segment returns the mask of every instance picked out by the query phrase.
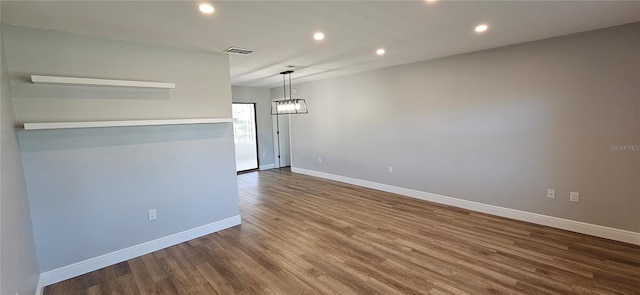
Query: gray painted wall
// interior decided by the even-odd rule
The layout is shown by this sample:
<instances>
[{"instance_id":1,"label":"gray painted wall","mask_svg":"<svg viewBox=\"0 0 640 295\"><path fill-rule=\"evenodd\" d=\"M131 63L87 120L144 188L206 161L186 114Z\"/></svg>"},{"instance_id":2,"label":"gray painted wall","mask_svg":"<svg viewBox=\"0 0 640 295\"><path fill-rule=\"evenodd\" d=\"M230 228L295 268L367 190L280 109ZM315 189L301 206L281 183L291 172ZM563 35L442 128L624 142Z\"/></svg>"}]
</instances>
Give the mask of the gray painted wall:
<instances>
[{"instance_id":1,"label":"gray painted wall","mask_svg":"<svg viewBox=\"0 0 640 295\"><path fill-rule=\"evenodd\" d=\"M17 136L15 130L15 121L13 103L10 90L2 35L0 32L0 56L1 60L0 75L1 84L0 89L0 127L1 131L0 148L0 242L0 294L34 294L38 283L39 271L36 253L25 181Z\"/></svg>"},{"instance_id":2,"label":"gray painted wall","mask_svg":"<svg viewBox=\"0 0 640 295\"><path fill-rule=\"evenodd\" d=\"M262 166L274 165L274 159L273 136L272 124L270 92L269 88L234 86L232 88L232 101L242 103L256 103L256 111L258 135L258 143L259 165Z\"/></svg>"},{"instance_id":3,"label":"gray painted wall","mask_svg":"<svg viewBox=\"0 0 640 295\"><path fill-rule=\"evenodd\" d=\"M7 57L18 122L121 120L220 117L231 117L230 97L231 93L228 59L226 55L203 51L145 45L132 42L118 41L67 33L7 25L5 32ZM144 81L172 82L176 84L176 89L166 90L80 86L35 85L29 82L31 74Z\"/></svg>"},{"instance_id":4,"label":"gray painted wall","mask_svg":"<svg viewBox=\"0 0 640 295\"><path fill-rule=\"evenodd\" d=\"M298 95L307 99L310 115L291 117L294 166L488 204L638 232L640 227L640 151L636 149L614 150L618 146L640 146L640 23L628 25L379 70L297 85ZM580 192L580 203L569 203L570 191ZM556 188L556 199L546 199L546 188ZM394 174L387 173L388 165L393 167ZM316 161L321 155L323 163Z\"/></svg>"},{"instance_id":5,"label":"gray painted wall","mask_svg":"<svg viewBox=\"0 0 640 295\"><path fill-rule=\"evenodd\" d=\"M239 214L234 155L232 123L217 124L104 128L35 131L20 131L19 135L40 269L44 272L159 238L225 219ZM229 79L228 57L221 54L140 44L8 25L8 33L5 37L9 70L18 120L35 122L54 121L231 117L231 89ZM33 73L54 75L175 82L176 90L129 89L106 87L50 86L29 84L24 78ZM148 209L157 209L158 220L148 221Z\"/></svg>"},{"instance_id":6,"label":"gray painted wall","mask_svg":"<svg viewBox=\"0 0 640 295\"><path fill-rule=\"evenodd\" d=\"M39 260L43 272L228 218L239 214L236 182L232 125L228 123L183 126L106 128L45 131L22 131L19 135L28 187ZM158 220L148 220L148 209L157 209Z\"/></svg>"}]
</instances>

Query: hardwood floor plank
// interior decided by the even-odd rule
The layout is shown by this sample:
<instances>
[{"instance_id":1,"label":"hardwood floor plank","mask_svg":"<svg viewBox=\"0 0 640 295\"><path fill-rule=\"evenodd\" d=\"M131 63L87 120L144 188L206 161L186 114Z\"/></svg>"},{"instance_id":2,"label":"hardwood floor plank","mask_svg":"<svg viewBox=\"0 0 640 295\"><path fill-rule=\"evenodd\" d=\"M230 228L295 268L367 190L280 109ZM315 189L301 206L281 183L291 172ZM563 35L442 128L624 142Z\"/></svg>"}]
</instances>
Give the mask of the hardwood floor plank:
<instances>
[{"instance_id":1,"label":"hardwood floor plank","mask_svg":"<svg viewBox=\"0 0 640 295\"><path fill-rule=\"evenodd\" d=\"M117 285L116 283L117 289L117 294L129 294L140 295L140 291L139 290L136 282L132 274L130 273L122 276L120 276L116 279Z\"/></svg>"},{"instance_id":2,"label":"hardwood floor plank","mask_svg":"<svg viewBox=\"0 0 640 295\"><path fill-rule=\"evenodd\" d=\"M211 294L233 294L234 290L229 284L224 277L223 277L208 263L199 264L196 268L207 280L216 292Z\"/></svg>"},{"instance_id":3,"label":"hardwood floor plank","mask_svg":"<svg viewBox=\"0 0 640 295\"><path fill-rule=\"evenodd\" d=\"M132 271L133 276L140 294L147 295L156 294L157 292L155 288L155 282L152 277L141 256L140 257L129 260L128 263Z\"/></svg>"},{"instance_id":4,"label":"hardwood floor plank","mask_svg":"<svg viewBox=\"0 0 640 295\"><path fill-rule=\"evenodd\" d=\"M171 295L182 294L175 286L169 278L165 278L156 282L156 290L158 290L158 294L167 295ZM102 293L105 294L107 293Z\"/></svg>"},{"instance_id":5,"label":"hardwood floor plank","mask_svg":"<svg viewBox=\"0 0 640 295\"><path fill-rule=\"evenodd\" d=\"M148 272L154 282L157 282L167 278L167 274L166 273L158 263L157 257L153 253L151 254L144 255L140 257L144 264L144 266Z\"/></svg>"},{"instance_id":6,"label":"hardwood floor plank","mask_svg":"<svg viewBox=\"0 0 640 295\"><path fill-rule=\"evenodd\" d=\"M86 294L89 295L96 295L103 294L100 288L100 285L95 285L88 288Z\"/></svg>"},{"instance_id":7,"label":"hardwood floor plank","mask_svg":"<svg viewBox=\"0 0 640 295\"><path fill-rule=\"evenodd\" d=\"M238 179L242 225L202 237L46 287L44 294L197 294L341 294L413 294L450 295L519 294L550 295L559 294L630 295L640 294L640 246L622 243L414 199L342 183L292 173L286 169L239 174Z\"/></svg>"}]
</instances>

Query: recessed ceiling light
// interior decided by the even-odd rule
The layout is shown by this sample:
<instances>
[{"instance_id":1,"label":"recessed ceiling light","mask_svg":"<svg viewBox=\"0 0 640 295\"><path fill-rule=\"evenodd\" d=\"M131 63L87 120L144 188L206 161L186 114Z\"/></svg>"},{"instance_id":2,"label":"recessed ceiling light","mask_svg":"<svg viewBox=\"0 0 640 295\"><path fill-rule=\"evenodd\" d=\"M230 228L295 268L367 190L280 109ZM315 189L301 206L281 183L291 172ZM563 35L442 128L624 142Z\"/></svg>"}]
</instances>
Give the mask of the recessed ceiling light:
<instances>
[{"instance_id":1,"label":"recessed ceiling light","mask_svg":"<svg viewBox=\"0 0 640 295\"><path fill-rule=\"evenodd\" d=\"M315 40L323 40L325 36L324 35L322 32L316 32L313 36Z\"/></svg>"},{"instance_id":2,"label":"recessed ceiling light","mask_svg":"<svg viewBox=\"0 0 640 295\"><path fill-rule=\"evenodd\" d=\"M214 12L214 8L211 4L207 3L203 3L199 5L199 10L203 13L207 14L211 14Z\"/></svg>"},{"instance_id":3,"label":"recessed ceiling light","mask_svg":"<svg viewBox=\"0 0 640 295\"><path fill-rule=\"evenodd\" d=\"M488 25L484 24L480 24L475 27L475 32L481 33L487 31L488 29Z\"/></svg>"},{"instance_id":4,"label":"recessed ceiling light","mask_svg":"<svg viewBox=\"0 0 640 295\"><path fill-rule=\"evenodd\" d=\"M386 49L381 48L377 50L376 53L378 55L384 55L386 51L384 50Z\"/></svg>"}]
</instances>

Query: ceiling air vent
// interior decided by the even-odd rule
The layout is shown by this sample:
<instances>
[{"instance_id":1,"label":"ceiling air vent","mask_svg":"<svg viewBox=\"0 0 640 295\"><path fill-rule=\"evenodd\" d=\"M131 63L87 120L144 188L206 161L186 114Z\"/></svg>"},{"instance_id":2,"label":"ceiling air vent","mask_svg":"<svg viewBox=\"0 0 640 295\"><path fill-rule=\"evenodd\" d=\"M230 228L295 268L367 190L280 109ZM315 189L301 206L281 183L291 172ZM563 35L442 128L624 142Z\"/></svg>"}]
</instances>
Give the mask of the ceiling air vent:
<instances>
[{"instance_id":1,"label":"ceiling air vent","mask_svg":"<svg viewBox=\"0 0 640 295\"><path fill-rule=\"evenodd\" d=\"M246 55L250 54L254 51L252 50L235 47L229 47L229 48L225 50L225 52L237 54Z\"/></svg>"}]
</instances>

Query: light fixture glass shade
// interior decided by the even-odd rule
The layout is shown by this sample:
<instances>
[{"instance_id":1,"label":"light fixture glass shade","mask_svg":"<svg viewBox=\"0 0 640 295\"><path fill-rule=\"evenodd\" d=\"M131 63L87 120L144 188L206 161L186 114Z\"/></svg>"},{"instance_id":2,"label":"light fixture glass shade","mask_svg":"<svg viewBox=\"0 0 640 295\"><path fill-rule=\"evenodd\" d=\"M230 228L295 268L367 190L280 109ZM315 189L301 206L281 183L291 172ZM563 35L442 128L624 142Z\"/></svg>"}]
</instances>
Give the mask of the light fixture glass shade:
<instances>
[{"instance_id":1,"label":"light fixture glass shade","mask_svg":"<svg viewBox=\"0 0 640 295\"><path fill-rule=\"evenodd\" d=\"M304 99L296 99L292 97L291 74L294 72L290 70L279 73L283 76L283 98L273 100L271 106L271 115L301 114L308 114L308 111L306 103ZM286 79L287 75L289 79L289 95L287 98Z\"/></svg>"},{"instance_id":2,"label":"light fixture glass shade","mask_svg":"<svg viewBox=\"0 0 640 295\"><path fill-rule=\"evenodd\" d=\"M308 112L306 103L304 99L278 99L272 101L271 108L271 114L274 115L299 114L307 114Z\"/></svg>"}]
</instances>

